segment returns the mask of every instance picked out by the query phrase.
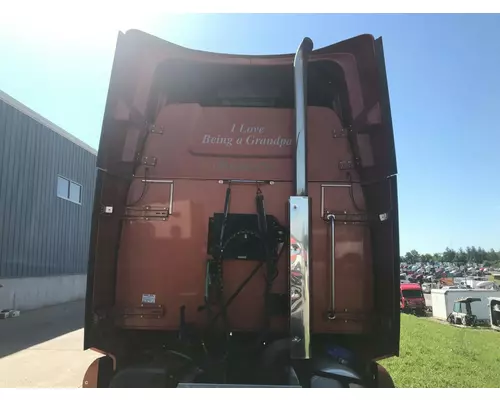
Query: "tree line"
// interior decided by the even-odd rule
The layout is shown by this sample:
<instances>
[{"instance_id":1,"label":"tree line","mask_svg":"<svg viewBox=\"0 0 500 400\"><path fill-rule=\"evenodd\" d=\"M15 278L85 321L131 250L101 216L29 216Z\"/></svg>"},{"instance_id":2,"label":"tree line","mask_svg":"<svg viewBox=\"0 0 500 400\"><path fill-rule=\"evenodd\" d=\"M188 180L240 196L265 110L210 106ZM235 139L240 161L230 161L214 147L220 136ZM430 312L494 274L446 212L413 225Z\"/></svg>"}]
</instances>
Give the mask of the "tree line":
<instances>
[{"instance_id":1,"label":"tree line","mask_svg":"<svg viewBox=\"0 0 500 400\"><path fill-rule=\"evenodd\" d=\"M401 262L412 264L419 262L429 263L438 262L451 262L461 264L472 263L483 264L496 264L500 262L500 252L493 249L487 251L480 247L470 246L465 249L461 248L455 250L447 247L443 253L439 253L429 254L430 253L421 254L415 250L408 251L404 256L401 256Z\"/></svg>"}]
</instances>

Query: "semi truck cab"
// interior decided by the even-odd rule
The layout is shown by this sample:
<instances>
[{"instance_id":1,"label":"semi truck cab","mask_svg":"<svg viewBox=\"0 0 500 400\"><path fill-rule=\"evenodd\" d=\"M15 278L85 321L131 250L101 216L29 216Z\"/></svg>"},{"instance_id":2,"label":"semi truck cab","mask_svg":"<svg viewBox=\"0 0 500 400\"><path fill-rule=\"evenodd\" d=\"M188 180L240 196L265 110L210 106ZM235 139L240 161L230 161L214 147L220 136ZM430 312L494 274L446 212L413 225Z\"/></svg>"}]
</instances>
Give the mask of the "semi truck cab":
<instances>
[{"instance_id":1,"label":"semi truck cab","mask_svg":"<svg viewBox=\"0 0 500 400\"><path fill-rule=\"evenodd\" d=\"M211 53L184 48L139 31L134 30L119 34L100 139L88 273L84 347L104 354L88 370L83 387L192 387L208 385L331 387L380 386L385 373L375 360L399 355L400 314L398 308L399 240L396 160L382 41L365 34L316 50L310 38L304 38L295 53L257 56Z\"/></svg>"}]
</instances>

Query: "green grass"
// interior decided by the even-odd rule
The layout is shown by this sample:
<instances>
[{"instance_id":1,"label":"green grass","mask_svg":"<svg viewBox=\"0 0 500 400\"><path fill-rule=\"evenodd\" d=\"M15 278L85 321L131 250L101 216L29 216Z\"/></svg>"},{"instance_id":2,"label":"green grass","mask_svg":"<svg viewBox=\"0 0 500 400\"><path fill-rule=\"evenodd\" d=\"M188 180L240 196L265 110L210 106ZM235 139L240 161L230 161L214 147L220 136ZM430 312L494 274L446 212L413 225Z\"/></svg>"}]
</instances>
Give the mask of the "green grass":
<instances>
[{"instance_id":1,"label":"green grass","mask_svg":"<svg viewBox=\"0 0 500 400\"><path fill-rule=\"evenodd\" d=\"M385 360L380 362L390 373L397 387L416 388L460 387L465 388L500 388L500 332L477 328L462 328L440 323L427 318L419 318L403 314L401 318L401 333L400 356Z\"/></svg>"}]
</instances>

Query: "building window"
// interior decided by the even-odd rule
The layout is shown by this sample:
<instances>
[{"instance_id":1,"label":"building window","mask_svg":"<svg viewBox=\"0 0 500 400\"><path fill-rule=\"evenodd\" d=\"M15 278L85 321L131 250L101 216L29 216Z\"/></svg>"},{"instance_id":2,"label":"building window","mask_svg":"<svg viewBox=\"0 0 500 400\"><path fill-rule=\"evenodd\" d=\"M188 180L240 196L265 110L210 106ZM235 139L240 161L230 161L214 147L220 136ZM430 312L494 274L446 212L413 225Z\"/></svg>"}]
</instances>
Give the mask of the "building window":
<instances>
[{"instance_id":1,"label":"building window","mask_svg":"<svg viewBox=\"0 0 500 400\"><path fill-rule=\"evenodd\" d=\"M81 190L83 186L58 175L57 184L57 196L66 200L79 204L81 204Z\"/></svg>"}]
</instances>

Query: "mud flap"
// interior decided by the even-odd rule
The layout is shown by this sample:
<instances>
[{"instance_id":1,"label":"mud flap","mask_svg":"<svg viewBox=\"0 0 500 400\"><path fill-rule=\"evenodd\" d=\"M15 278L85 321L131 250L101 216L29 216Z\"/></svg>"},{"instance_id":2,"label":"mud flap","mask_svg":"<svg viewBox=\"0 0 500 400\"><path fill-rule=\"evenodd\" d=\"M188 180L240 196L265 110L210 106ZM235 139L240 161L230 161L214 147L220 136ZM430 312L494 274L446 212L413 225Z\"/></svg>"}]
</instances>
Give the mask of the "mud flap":
<instances>
[{"instance_id":1,"label":"mud flap","mask_svg":"<svg viewBox=\"0 0 500 400\"><path fill-rule=\"evenodd\" d=\"M103 356L93 361L91 365L88 368L85 374L83 379L82 388L106 388L110 386L111 379L113 375L114 371L114 363L112 358L108 356Z\"/></svg>"}]
</instances>

